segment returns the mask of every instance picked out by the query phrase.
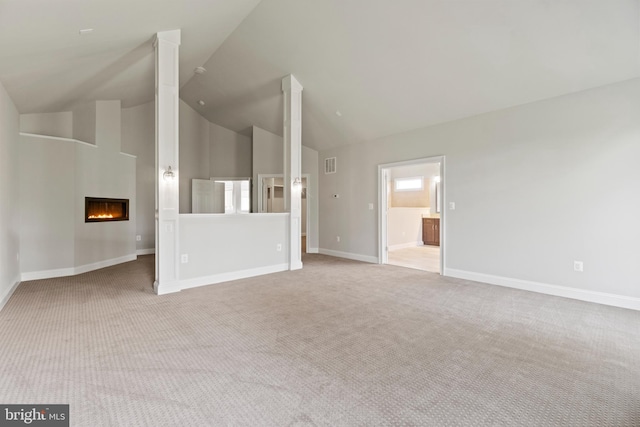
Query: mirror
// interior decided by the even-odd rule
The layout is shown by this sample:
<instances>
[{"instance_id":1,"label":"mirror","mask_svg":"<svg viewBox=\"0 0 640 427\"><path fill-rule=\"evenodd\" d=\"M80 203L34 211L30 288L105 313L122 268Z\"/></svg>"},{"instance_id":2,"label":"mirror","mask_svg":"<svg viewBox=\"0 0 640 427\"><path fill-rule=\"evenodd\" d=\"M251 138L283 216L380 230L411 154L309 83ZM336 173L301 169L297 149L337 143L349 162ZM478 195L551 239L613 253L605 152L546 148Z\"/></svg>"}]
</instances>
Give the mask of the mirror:
<instances>
[{"instance_id":1,"label":"mirror","mask_svg":"<svg viewBox=\"0 0 640 427\"><path fill-rule=\"evenodd\" d=\"M192 179L192 213L218 213L225 214L250 213L250 178L210 178L209 180L197 179Z\"/></svg>"},{"instance_id":2,"label":"mirror","mask_svg":"<svg viewBox=\"0 0 640 427\"><path fill-rule=\"evenodd\" d=\"M284 179L282 174L258 174L258 181L260 185L258 193L258 212L265 213L274 213L285 212L284 207ZM307 177L302 177L301 195L302 203L303 216L304 218L306 208L307 188Z\"/></svg>"}]
</instances>

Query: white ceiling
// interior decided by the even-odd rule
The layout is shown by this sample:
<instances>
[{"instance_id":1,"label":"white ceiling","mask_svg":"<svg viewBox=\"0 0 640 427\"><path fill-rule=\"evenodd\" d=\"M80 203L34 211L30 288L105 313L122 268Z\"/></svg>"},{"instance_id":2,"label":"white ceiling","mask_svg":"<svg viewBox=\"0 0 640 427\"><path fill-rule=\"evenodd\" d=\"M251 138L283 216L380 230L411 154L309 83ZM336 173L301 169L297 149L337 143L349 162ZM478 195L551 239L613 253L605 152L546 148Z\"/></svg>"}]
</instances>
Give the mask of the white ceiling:
<instances>
[{"instance_id":1,"label":"white ceiling","mask_svg":"<svg viewBox=\"0 0 640 427\"><path fill-rule=\"evenodd\" d=\"M125 107L153 100L153 57L150 40L157 31L182 28L182 44L180 49L181 97L210 121L237 131L245 131L253 124L280 135L282 126L281 78L291 72L303 85L303 144L318 149L352 143L633 78L640 75L639 0L261 0L0 0L0 78L21 113L63 111L79 101L95 99L122 99ZM80 37L77 31L83 28L95 28L92 35ZM195 76L193 68L203 64L208 72Z\"/></svg>"},{"instance_id":2,"label":"white ceiling","mask_svg":"<svg viewBox=\"0 0 640 427\"><path fill-rule=\"evenodd\" d=\"M228 36L259 2L257 0L0 0L0 79L21 113L66 111L79 101L101 99L121 99L124 106L137 105L154 99L154 58L152 45L153 37L158 31L182 29L180 70L191 70L206 61ZM94 28L90 35L80 36L79 29ZM185 83L193 74L181 74L181 84Z\"/></svg>"}]
</instances>

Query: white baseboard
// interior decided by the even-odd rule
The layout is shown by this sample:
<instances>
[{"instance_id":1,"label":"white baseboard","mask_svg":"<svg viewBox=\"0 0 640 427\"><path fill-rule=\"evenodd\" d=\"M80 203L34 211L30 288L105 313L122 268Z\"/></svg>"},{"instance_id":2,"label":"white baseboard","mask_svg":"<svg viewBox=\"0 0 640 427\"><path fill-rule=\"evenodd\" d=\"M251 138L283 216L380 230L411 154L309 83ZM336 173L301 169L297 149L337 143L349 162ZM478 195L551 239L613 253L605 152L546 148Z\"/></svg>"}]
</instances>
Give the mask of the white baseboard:
<instances>
[{"instance_id":1,"label":"white baseboard","mask_svg":"<svg viewBox=\"0 0 640 427\"><path fill-rule=\"evenodd\" d=\"M536 282L471 272L449 268L445 268L444 275L445 276L468 280L540 293L607 305L623 308L636 310L640 310L640 298L631 297L594 291L573 288Z\"/></svg>"},{"instance_id":2,"label":"white baseboard","mask_svg":"<svg viewBox=\"0 0 640 427\"><path fill-rule=\"evenodd\" d=\"M155 254L155 248L149 248L147 249L140 249L136 250L136 255L140 256L142 255L146 255Z\"/></svg>"},{"instance_id":3,"label":"white baseboard","mask_svg":"<svg viewBox=\"0 0 640 427\"><path fill-rule=\"evenodd\" d=\"M319 253L322 254L337 257L360 261L378 264L378 258L373 256L369 256L358 254L345 252L319 248Z\"/></svg>"},{"instance_id":4,"label":"white baseboard","mask_svg":"<svg viewBox=\"0 0 640 427\"><path fill-rule=\"evenodd\" d=\"M319 249L317 248L309 248L307 251L307 253L312 253L316 254L319 253Z\"/></svg>"},{"instance_id":5,"label":"white baseboard","mask_svg":"<svg viewBox=\"0 0 640 427\"><path fill-rule=\"evenodd\" d=\"M21 274L21 281L25 281L46 279L60 277L71 276L75 274L75 270L72 266L71 268L63 268L59 269L45 270L30 272L26 272Z\"/></svg>"},{"instance_id":6,"label":"white baseboard","mask_svg":"<svg viewBox=\"0 0 640 427\"><path fill-rule=\"evenodd\" d=\"M389 251L399 250L400 249L411 248L423 245L423 241L418 241L414 242L411 242L393 245L389 246Z\"/></svg>"},{"instance_id":7,"label":"white baseboard","mask_svg":"<svg viewBox=\"0 0 640 427\"><path fill-rule=\"evenodd\" d=\"M2 310L13 294L21 282L18 276L14 281L14 283L0 300L0 311Z\"/></svg>"},{"instance_id":8,"label":"white baseboard","mask_svg":"<svg viewBox=\"0 0 640 427\"><path fill-rule=\"evenodd\" d=\"M176 280L171 282L163 282L162 286L159 285L157 279L153 284L155 295L163 295L180 292L181 288L180 281Z\"/></svg>"},{"instance_id":9,"label":"white baseboard","mask_svg":"<svg viewBox=\"0 0 640 427\"><path fill-rule=\"evenodd\" d=\"M21 278L22 281L38 280L60 277L71 276L88 272L126 262L137 260L137 255L133 254L124 256L120 257L89 264L74 267L39 271L22 273Z\"/></svg>"},{"instance_id":10,"label":"white baseboard","mask_svg":"<svg viewBox=\"0 0 640 427\"><path fill-rule=\"evenodd\" d=\"M252 277L289 270L289 265L285 263L286 264L281 264L238 271L223 273L189 279L180 280L180 285L182 289L186 289L213 284Z\"/></svg>"}]
</instances>

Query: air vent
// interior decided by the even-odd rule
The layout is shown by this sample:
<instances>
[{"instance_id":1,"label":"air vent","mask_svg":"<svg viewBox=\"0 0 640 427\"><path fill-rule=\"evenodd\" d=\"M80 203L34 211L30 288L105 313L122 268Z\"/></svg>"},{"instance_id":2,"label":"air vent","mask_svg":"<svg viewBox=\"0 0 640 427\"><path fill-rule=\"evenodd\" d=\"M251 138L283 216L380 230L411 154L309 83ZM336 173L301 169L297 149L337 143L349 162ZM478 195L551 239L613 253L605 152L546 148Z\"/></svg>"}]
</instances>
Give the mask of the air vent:
<instances>
[{"instance_id":1,"label":"air vent","mask_svg":"<svg viewBox=\"0 0 640 427\"><path fill-rule=\"evenodd\" d=\"M325 174L329 174L336 173L336 157L331 157L333 158L326 158L324 162L324 170Z\"/></svg>"}]
</instances>

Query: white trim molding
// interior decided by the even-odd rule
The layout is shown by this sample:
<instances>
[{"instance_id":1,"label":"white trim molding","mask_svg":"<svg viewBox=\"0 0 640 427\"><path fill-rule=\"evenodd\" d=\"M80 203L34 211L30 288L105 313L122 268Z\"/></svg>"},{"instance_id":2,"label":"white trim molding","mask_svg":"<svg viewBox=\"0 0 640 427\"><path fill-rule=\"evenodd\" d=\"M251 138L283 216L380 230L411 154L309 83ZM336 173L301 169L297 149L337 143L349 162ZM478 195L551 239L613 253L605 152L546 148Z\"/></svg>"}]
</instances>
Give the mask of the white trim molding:
<instances>
[{"instance_id":1,"label":"white trim molding","mask_svg":"<svg viewBox=\"0 0 640 427\"><path fill-rule=\"evenodd\" d=\"M359 261L370 263L378 263L378 259L377 257L358 254L346 252L332 250L320 248L318 253L331 256Z\"/></svg>"},{"instance_id":2,"label":"white trim molding","mask_svg":"<svg viewBox=\"0 0 640 427\"><path fill-rule=\"evenodd\" d=\"M606 305L635 310L640 310L640 298L626 296L574 288L537 282L478 273L455 269L447 268L444 271L444 276L473 281L539 293Z\"/></svg>"},{"instance_id":3,"label":"white trim molding","mask_svg":"<svg viewBox=\"0 0 640 427\"><path fill-rule=\"evenodd\" d=\"M318 254L319 252L319 248L314 248L310 247L309 249L308 247L307 253L309 253Z\"/></svg>"},{"instance_id":4,"label":"white trim molding","mask_svg":"<svg viewBox=\"0 0 640 427\"><path fill-rule=\"evenodd\" d=\"M59 277L72 276L108 267L126 262L137 260L137 255L133 254L120 257L89 264L73 267L57 269L39 271L22 273L21 277L21 281L39 280Z\"/></svg>"},{"instance_id":5,"label":"white trim molding","mask_svg":"<svg viewBox=\"0 0 640 427\"><path fill-rule=\"evenodd\" d=\"M20 132L19 135L29 137L49 139L61 141L70 142L81 144L95 148L97 148L98 145L87 142L71 138L53 136L38 134L28 133L24 132ZM120 154L125 154L124 152Z\"/></svg>"},{"instance_id":6,"label":"white trim molding","mask_svg":"<svg viewBox=\"0 0 640 427\"><path fill-rule=\"evenodd\" d=\"M17 277L14 281L14 283L4 296L0 300L0 311L1 311L10 299L13 294L21 282Z\"/></svg>"},{"instance_id":7,"label":"white trim molding","mask_svg":"<svg viewBox=\"0 0 640 427\"><path fill-rule=\"evenodd\" d=\"M279 264L237 271L222 273L212 275L181 280L180 283L182 289L187 289L230 281L247 278L268 274L290 270L288 262L283 264Z\"/></svg>"},{"instance_id":8,"label":"white trim molding","mask_svg":"<svg viewBox=\"0 0 640 427\"><path fill-rule=\"evenodd\" d=\"M148 255L155 254L155 248L148 248L146 249L137 249L136 251L136 255L140 256L143 255Z\"/></svg>"}]
</instances>

